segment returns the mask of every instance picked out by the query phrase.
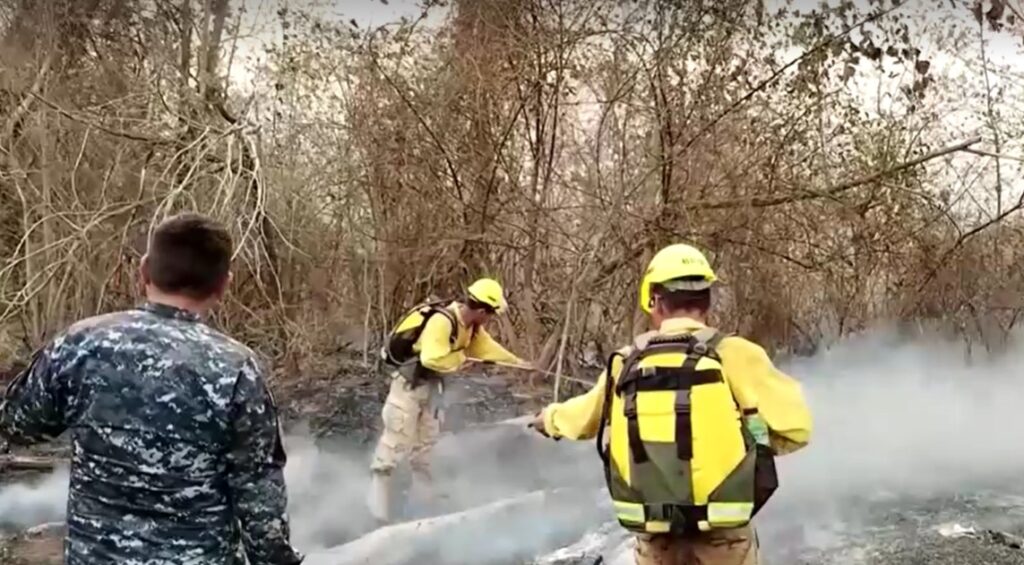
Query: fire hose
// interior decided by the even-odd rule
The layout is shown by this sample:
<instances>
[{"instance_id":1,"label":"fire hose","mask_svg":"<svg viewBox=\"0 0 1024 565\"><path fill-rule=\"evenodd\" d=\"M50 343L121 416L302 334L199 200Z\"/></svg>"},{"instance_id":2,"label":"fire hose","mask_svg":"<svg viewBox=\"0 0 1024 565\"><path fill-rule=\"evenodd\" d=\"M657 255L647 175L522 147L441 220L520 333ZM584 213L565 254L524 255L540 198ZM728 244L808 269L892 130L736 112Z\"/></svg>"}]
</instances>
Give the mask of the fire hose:
<instances>
[{"instance_id":1,"label":"fire hose","mask_svg":"<svg viewBox=\"0 0 1024 565\"><path fill-rule=\"evenodd\" d=\"M553 372L536 368L532 366L496 361L482 360L469 357L468 361L474 362L486 365L491 365L520 370L534 372L536 373L586 385L591 387L595 385L595 382L563 375ZM543 436L551 437L544 429L537 429ZM536 429L532 421L526 427ZM555 441L560 441L561 437L555 437Z\"/></svg>"},{"instance_id":2,"label":"fire hose","mask_svg":"<svg viewBox=\"0 0 1024 565\"><path fill-rule=\"evenodd\" d=\"M547 376L553 377L560 379L585 385L592 387L596 384L594 381L572 377L526 365L522 365L497 361L492 361L469 358L468 361L478 363L485 365L491 365L520 370L532 372Z\"/></svg>"}]
</instances>

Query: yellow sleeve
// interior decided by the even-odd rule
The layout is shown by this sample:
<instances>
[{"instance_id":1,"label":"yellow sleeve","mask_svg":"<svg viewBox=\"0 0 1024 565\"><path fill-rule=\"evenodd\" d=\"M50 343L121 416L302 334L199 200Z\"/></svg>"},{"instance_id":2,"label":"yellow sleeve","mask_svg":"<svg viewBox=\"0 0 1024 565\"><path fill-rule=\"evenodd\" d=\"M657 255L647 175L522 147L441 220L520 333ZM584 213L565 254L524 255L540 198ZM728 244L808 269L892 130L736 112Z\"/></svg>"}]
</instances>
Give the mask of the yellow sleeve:
<instances>
[{"instance_id":1,"label":"yellow sleeve","mask_svg":"<svg viewBox=\"0 0 1024 565\"><path fill-rule=\"evenodd\" d=\"M574 440L590 439L596 436L600 423L601 412L604 406L607 374L603 371L596 384L586 393L560 403L554 403L547 406L543 411L545 431L553 437L563 437Z\"/></svg>"},{"instance_id":2,"label":"yellow sleeve","mask_svg":"<svg viewBox=\"0 0 1024 565\"><path fill-rule=\"evenodd\" d=\"M453 331L457 331L447 317L436 313L428 319L419 339L419 345L420 349L419 356L420 363L426 368L441 373L450 373L459 369L465 361L465 354L461 351L452 351L450 339Z\"/></svg>"},{"instance_id":3,"label":"yellow sleeve","mask_svg":"<svg viewBox=\"0 0 1024 565\"><path fill-rule=\"evenodd\" d=\"M804 448L809 442L813 425L809 408L806 403L800 383L774 366L764 349L757 345L741 338L729 338L722 343L722 355L728 381L741 408L757 408L759 414L769 429L772 446L780 456Z\"/></svg>"},{"instance_id":4,"label":"yellow sleeve","mask_svg":"<svg viewBox=\"0 0 1024 565\"><path fill-rule=\"evenodd\" d=\"M486 361L500 362L514 364L525 364L520 358L508 351L490 336L483 327L479 327L474 333L472 340L466 349L466 353L469 357Z\"/></svg>"}]
</instances>

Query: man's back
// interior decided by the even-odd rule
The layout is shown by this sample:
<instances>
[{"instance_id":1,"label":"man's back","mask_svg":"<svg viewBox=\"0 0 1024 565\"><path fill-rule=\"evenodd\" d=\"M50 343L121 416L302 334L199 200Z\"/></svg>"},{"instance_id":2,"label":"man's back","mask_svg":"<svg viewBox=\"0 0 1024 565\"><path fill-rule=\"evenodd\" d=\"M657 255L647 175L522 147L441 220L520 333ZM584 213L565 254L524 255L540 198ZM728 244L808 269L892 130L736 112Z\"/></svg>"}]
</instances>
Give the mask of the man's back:
<instances>
[{"instance_id":1,"label":"man's back","mask_svg":"<svg viewBox=\"0 0 1024 565\"><path fill-rule=\"evenodd\" d=\"M68 512L67 565L94 563L160 564L243 563L239 545L244 535L252 563L298 563L287 541L287 523L281 524L285 499L280 473L284 463L273 405L251 351L198 321L197 316L168 306L147 305L139 309L97 317L76 324L37 356L24 380L11 392L17 403L4 412L4 427L30 439L55 435L70 428L73 447Z\"/></svg>"}]
</instances>

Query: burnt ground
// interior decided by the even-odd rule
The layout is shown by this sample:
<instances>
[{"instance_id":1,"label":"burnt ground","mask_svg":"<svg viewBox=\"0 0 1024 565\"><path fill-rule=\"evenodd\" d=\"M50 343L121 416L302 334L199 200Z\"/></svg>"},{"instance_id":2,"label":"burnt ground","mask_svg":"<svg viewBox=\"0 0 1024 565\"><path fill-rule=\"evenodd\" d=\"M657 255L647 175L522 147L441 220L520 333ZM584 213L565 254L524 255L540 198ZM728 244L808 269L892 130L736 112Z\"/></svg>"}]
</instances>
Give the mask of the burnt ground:
<instances>
[{"instance_id":1,"label":"burnt ground","mask_svg":"<svg viewBox=\"0 0 1024 565\"><path fill-rule=\"evenodd\" d=\"M760 530L767 565L911 565L1024 564L1020 536L1024 536L1024 496L995 489L980 493L973 489L960 495L932 498L850 503L844 516L803 516L785 507L764 517ZM303 427L326 444L341 438L369 449L379 430L379 415L388 385L387 378L361 369L357 364L346 364L332 376L285 385L275 382L275 391L285 428ZM449 414L446 431L460 431L474 424L493 422L533 412L540 404L517 392L516 375L476 375L452 379L448 389ZM61 563L62 534L60 526L36 530L0 533L0 563L15 565L45 565ZM557 553L535 561L547 565L593 565L600 557L606 565L622 563L624 535L619 529L596 518L591 535ZM0 473L0 484L33 480L32 473ZM61 455L66 442L34 449L32 453ZM951 537L939 527L956 524L964 533ZM497 469L480 477L486 481L501 471ZM1016 484L1010 478L1003 484Z\"/></svg>"},{"instance_id":2,"label":"burnt ground","mask_svg":"<svg viewBox=\"0 0 1024 565\"><path fill-rule=\"evenodd\" d=\"M66 530L61 526L53 525L49 527L42 527L38 529L20 533L6 539L0 539L0 563L7 565L60 565L63 561L63 545L62 540Z\"/></svg>"},{"instance_id":3,"label":"burnt ground","mask_svg":"<svg viewBox=\"0 0 1024 565\"><path fill-rule=\"evenodd\" d=\"M364 445L372 444L380 432L380 412L387 394L390 380L386 372L364 368L360 361L338 358L336 371L324 377L287 381L280 379L273 384L276 398L285 427L301 426L318 438L329 440L343 438L346 442ZM550 398L550 391L526 391L524 373L494 368L451 377L446 384L446 415L444 426L446 431L459 431L468 425L498 421L538 411ZM583 391L570 388L576 385L569 383L568 395Z\"/></svg>"},{"instance_id":4,"label":"burnt ground","mask_svg":"<svg viewBox=\"0 0 1024 565\"><path fill-rule=\"evenodd\" d=\"M337 370L325 377L289 380L277 379L272 386L285 432L302 430L328 445L342 438L346 444L354 444L370 450L380 431L380 412L390 383L387 375L367 370L357 361L342 359L337 361ZM445 422L445 431L454 432L473 424L510 418L539 409L543 394L526 395L513 391L521 386L515 376L494 371L490 374L480 373L453 378L447 386L446 398L449 405ZM63 529L46 528L36 531L11 531L9 523L0 516L0 563L7 565L44 565L61 563ZM66 458L70 447L66 434L53 443L11 450L15 454ZM0 467L0 485L18 483L31 484L37 481L40 474L35 471L17 471ZM4 371L0 376L0 391L14 376L16 371Z\"/></svg>"}]
</instances>

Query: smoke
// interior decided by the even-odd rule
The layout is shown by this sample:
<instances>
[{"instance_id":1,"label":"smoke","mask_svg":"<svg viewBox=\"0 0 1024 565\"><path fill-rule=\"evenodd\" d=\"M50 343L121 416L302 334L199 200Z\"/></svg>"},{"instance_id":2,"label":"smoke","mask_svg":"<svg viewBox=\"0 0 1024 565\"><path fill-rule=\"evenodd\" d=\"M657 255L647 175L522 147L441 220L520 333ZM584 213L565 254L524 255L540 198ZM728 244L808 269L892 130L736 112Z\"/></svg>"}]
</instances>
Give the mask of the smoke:
<instances>
[{"instance_id":1,"label":"smoke","mask_svg":"<svg viewBox=\"0 0 1024 565\"><path fill-rule=\"evenodd\" d=\"M563 487L582 487L587 493L554 497L543 501L543 514L567 519L544 521L536 504L523 505L524 511L537 513L538 520L511 519L505 509L502 527L483 537L470 529L445 528L448 546L453 544L452 536L458 536L457 546L466 551L486 552L502 544L519 552L534 545L539 552L552 547L553 540L569 543L608 515L592 511L598 506L601 471L590 444L556 443L536 435L519 422L472 427L455 434L445 434L433 451L434 498L426 504L408 496L408 477L397 471L393 485L398 502L407 501L407 517L433 516L520 498L528 499L538 491ZM373 530L375 525L365 504L369 490L370 456L366 447L328 442L316 444L303 435L292 435L286 440L289 461L286 469L294 543L306 552L315 552L345 543ZM452 557L457 563L464 555ZM581 505L587 512L578 512Z\"/></svg>"},{"instance_id":2,"label":"smoke","mask_svg":"<svg viewBox=\"0 0 1024 565\"><path fill-rule=\"evenodd\" d=\"M288 458L285 475L288 491L293 544L305 551L312 551L343 543L372 529L374 523L365 508L364 501L369 488L368 463L364 448L341 443L317 446L310 435L294 429L284 440Z\"/></svg>"},{"instance_id":3,"label":"smoke","mask_svg":"<svg viewBox=\"0 0 1024 565\"><path fill-rule=\"evenodd\" d=\"M1024 348L1012 346L1004 356L968 364L962 344L932 340L927 343L899 340L892 334L876 333L847 340L840 346L809 359L797 360L785 369L802 380L813 412L815 428L809 448L779 461L785 495L796 500L837 500L894 493L904 496L933 496L997 485L1024 472L1024 430L1018 416L1024 392Z\"/></svg>"},{"instance_id":4,"label":"smoke","mask_svg":"<svg viewBox=\"0 0 1024 565\"><path fill-rule=\"evenodd\" d=\"M1024 429L1017 414L1024 395L1024 343L1019 342L1001 357L968 363L961 344L936 339L907 341L883 331L850 339L811 358L793 360L782 367L803 382L814 418L814 431L809 448L778 460L781 488L760 519L761 525L823 524L854 519L870 501L954 496L991 488L1019 491L1018 478L1024 469ZM434 452L434 472L438 501L429 507L411 508L413 512L434 514L462 510L557 487L582 487L600 495L601 468L591 442L554 442L533 435L518 424L482 426L444 437ZM285 440L289 459L286 470L294 541L302 550L312 553L349 542L374 529L365 505L369 484L369 445L315 442L302 430L293 430ZM477 528L459 543L472 550L535 547L539 550L560 539L576 539L612 517L601 496L592 497L588 514L574 519L550 522L503 519L491 536L481 536ZM10 485L0 488L0 521L27 526L62 517L68 474L60 472L32 485ZM547 509L552 515L568 512L567 508ZM800 543L813 543L804 532ZM577 496L565 504L580 504ZM400 474L396 487L403 487Z\"/></svg>"},{"instance_id":5,"label":"smoke","mask_svg":"<svg viewBox=\"0 0 1024 565\"><path fill-rule=\"evenodd\" d=\"M969 362L962 343L938 338L906 340L887 332L876 332L845 340L842 344L810 358L794 360L782 368L802 381L815 422L810 445L802 451L777 459L781 487L757 520L768 552L790 552L787 558L803 549L836 550L869 546L884 530L901 537L903 528L931 528L939 515L956 520L984 520L997 529L1009 525L989 509L1022 492L1019 476L1024 469L1024 431L1017 421L1019 399L1024 398L1024 350L1017 341L1004 355ZM987 499L985 510L972 501L977 497Z\"/></svg>"},{"instance_id":6,"label":"smoke","mask_svg":"<svg viewBox=\"0 0 1024 565\"><path fill-rule=\"evenodd\" d=\"M382 528L345 545L309 555L306 562L310 565L354 565L368 563L383 565L405 565L413 563L457 564L468 563L525 563L535 558L538 554L555 550L578 539L593 520L593 512L598 492L594 489L555 488L507 498L459 512L451 513L420 521L405 522Z\"/></svg>"},{"instance_id":7,"label":"smoke","mask_svg":"<svg viewBox=\"0 0 1024 565\"><path fill-rule=\"evenodd\" d=\"M22 529L51 521L63 520L67 502L68 482L69 473L65 467L44 476L38 481L27 483L17 483L0 486L0 532L9 529Z\"/></svg>"}]
</instances>

